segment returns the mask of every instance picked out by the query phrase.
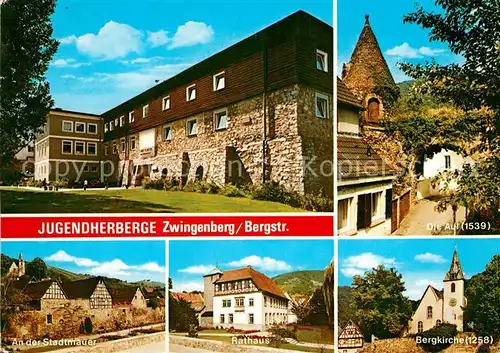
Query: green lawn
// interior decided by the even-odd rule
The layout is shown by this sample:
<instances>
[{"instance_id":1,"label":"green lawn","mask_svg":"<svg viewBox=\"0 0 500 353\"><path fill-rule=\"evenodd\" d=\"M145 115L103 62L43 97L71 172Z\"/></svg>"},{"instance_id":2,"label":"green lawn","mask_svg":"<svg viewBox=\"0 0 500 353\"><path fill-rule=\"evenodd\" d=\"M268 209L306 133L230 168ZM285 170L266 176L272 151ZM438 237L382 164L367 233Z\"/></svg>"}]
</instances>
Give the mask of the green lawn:
<instances>
[{"instance_id":1,"label":"green lawn","mask_svg":"<svg viewBox=\"0 0 500 353\"><path fill-rule=\"evenodd\" d=\"M274 202L252 200L247 198L231 198L226 196L177 191L146 190L139 188L135 189L70 191L35 191L10 187L0 187L1 203L1 212L6 213L186 213L211 212L215 213L230 212L303 212L303 210Z\"/></svg>"},{"instance_id":2,"label":"green lawn","mask_svg":"<svg viewBox=\"0 0 500 353\"><path fill-rule=\"evenodd\" d=\"M319 326L311 326L312 330L306 330L298 328L296 333L298 342L304 342L324 344L329 344L334 345L334 332L327 327Z\"/></svg>"}]
</instances>

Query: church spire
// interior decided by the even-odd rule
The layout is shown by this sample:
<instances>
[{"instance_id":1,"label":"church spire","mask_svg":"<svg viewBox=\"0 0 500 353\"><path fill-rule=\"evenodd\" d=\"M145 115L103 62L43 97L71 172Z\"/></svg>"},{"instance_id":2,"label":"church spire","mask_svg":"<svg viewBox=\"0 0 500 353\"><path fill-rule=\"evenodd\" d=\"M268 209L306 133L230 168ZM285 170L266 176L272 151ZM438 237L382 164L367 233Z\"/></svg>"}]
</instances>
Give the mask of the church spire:
<instances>
[{"instance_id":1,"label":"church spire","mask_svg":"<svg viewBox=\"0 0 500 353\"><path fill-rule=\"evenodd\" d=\"M464 276L461 264L458 256L458 252L457 248L455 248L450 269L447 273L445 277L444 281L448 281L461 280L465 279Z\"/></svg>"},{"instance_id":2,"label":"church spire","mask_svg":"<svg viewBox=\"0 0 500 353\"><path fill-rule=\"evenodd\" d=\"M367 94L372 93L374 88L380 85L396 86L393 76L385 59L377 39L372 29L368 13L365 16L365 23L353 52L349 63L345 65L342 74L342 79L347 86L359 98L363 100Z\"/></svg>"}]
</instances>

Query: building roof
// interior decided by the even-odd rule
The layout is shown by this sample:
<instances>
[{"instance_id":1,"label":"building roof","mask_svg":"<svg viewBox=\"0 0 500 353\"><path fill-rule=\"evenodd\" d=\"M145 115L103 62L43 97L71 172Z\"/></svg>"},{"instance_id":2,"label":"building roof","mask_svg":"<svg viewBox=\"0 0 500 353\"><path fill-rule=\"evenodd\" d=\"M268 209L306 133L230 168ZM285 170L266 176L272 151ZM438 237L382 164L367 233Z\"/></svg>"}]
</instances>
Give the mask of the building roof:
<instances>
[{"instance_id":1,"label":"building roof","mask_svg":"<svg viewBox=\"0 0 500 353\"><path fill-rule=\"evenodd\" d=\"M361 109L363 109L364 108L361 101L354 95L340 78L337 78L337 99L339 103L341 103Z\"/></svg>"},{"instance_id":2,"label":"building roof","mask_svg":"<svg viewBox=\"0 0 500 353\"><path fill-rule=\"evenodd\" d=\"M383 82L389 85L396 85L391 72L384 57L369 21L369 16L365 15L365 23L351 57L350 61L343 69L342 78L349 88L355 90L355 94L363 96L370 92L378 83Z\"/></svg>"},{"instance_id":3,"label":"building roof","mask_svg":"<svg viewBox=\"0 0 500 353\"><path fill-rule=\"evenodd\" d=\"M247 279L251 279L257 288L261 291L281 297L288 300L288 299L282 290L278 287L274 281L265 275L257 271L250 266L242 268L233 270L225 271L222 276L222 277L215 281L215 283L221 283L230 282Z\"/></svg>"},{"instance_id":4,"label":"building roof","mask_svg":"<svg viewBox=\"0 0 500 353\"><path fill-rule=\"evenodd\" d=\"M338 136L337 138L338 174L339 180L343 180L361 178L388 176L394 175L394 172L370 146L362 137Z\"/></svg>"},{"instance_id":5,"label":"building roof","mask_svg":"<svg viewBox=\"0 0 500 353\"><path fill-rule=\"evenodd\" d=\"M339 337L339 339L348 339L359 338L364 339L364 336L359 326L356 324L351 320L349 320L349 321L343 329L338 332L340 332Z\"/></svg>"},{"instance_id":6,"label":"building roof","mask_svg":"<svg viewBox=\"0 0 500 353\"><path fill-rule=\"evenodd\" d=\"M114 287L110 289L109 290L110 294L112 298L113 304L114 305L119 304L123 304L130 305L133 300L138 290L139 290L140 293L139 287L123 286L118 287L120 288Z\"/></svg>"},{"instance_id":7,"label":"building roof","mask_svg":"<svg viewBox=\"0 0 500 353\"><path fill-rule=\"evenodd\" d=\"M26 283L26 280L20 281L16 281L13 286L17 289L21 290L23 294L27 296L31 300L40 300L44 295L52 284L52 283L56 282L62 289L62 287L59 282L55 279L47 279L39 281Z\"/></svg>"},{"instance_id":8,"label":"building roof","mask_svg":"<svg viewBox=\"0 0 500 353\"><path fill-rule=\"evenodd\" d=\"M96 287L101 280L106 285L102 277L91 277L86 279L75 281L62 282L61 284L63 289L68 297L68 299L86 299L90 298Z\"/></svg>"},{"instance_id":9,"label":"building roof","mask_svg":"<svg viewBox=\"0 0 500 353\"><path fill-rule=\"evenodd\" d=\"M460 261L458 256L458 252L457 249L455 249L449 271L446 273L444 281L464 280L465 279Z\"/></svg>"},{"instance_id":10,"label":"building roof","mask_svg":"<svg viewBox=\"0 0 500 353\"><path fill-rule=\"evenodd\" d=\"M187 293L171 292L171 293L173 297L174 298L178 300L183 300L189 303L194 310L199 312L200 311L205 307L205 304L203 294L199 293Z\"/></svg>"},{"instance_id":11,"label":"building roof","mask_svg":"<svg viewBox=\"0 0 500 353\"><path fill-rule=\"evenodd\" d=\"M216 274L223 274L223 272L216 266L215 268L211 270L208 274L204 275L204 277L210 276Z\"/></svg>"},{"instance_id":12,"label":"building roof","mask_svg":"<svg viewBox=\"0 0 500 353\"><path fill-rule=\"evenodd\" d=\"M300 10L246 38L198 63L190 67L176 75L164 81L111 109L102 114L106 120L110 117L113 118L126 112L131 110L135 107L148 102L169 92L175 88L186 85L204 76L216 73L216 72L241 59L261 51L265 44L268 45L274 42L279 43L281 37L286 34L296 33L300 27L305 23L309 23L314 22L334 30L331 26L303 11Z\"/></svg>"},{"instance_id":13,"label":"building roof","mask_svg":"<svg viewBox=\"0 0 500 353\"><path fill-rule=\"evenodd\" d=\"M89 113L76 111L61 109L63 108L54 108L49 112L54 113L67 113L72 114L85 115L95 117L101 117L100 115Z\"/></svg>"}]
</instances>

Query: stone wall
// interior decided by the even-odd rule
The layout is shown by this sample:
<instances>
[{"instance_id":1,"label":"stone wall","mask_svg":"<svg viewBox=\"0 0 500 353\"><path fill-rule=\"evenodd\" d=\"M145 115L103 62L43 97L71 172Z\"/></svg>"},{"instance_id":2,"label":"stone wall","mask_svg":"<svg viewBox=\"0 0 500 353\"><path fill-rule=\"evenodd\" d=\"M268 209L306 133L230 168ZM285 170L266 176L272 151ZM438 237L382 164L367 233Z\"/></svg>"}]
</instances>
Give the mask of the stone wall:
<instances>
[{"instance_id":1,"label":"stone wall","mask_svg":"<svg viewBox=\"0 0 500 353\"><path fill-rule=\"evenodd\" d=\"M95 345L96 346L77 347L60 350L56 352L63 353L78 353L83 352L96 353L100 353L123 352L127 350L158 342L165 341L165 332L144 335L107 342Z\"/></svg>"},{"instance_id":2,"label":"stone wall","mask_svg":"<svg viewBox=\"0 0 500 353\"><path fill-rule=\"evenodd\" d=\"M134 134L136 150L121 152L120 146L116 155L111 155L113 141L109 141L110 158L115 160L118 180L123 176L123 184L140 185L140 178L134 177L134 169L147 165L150 171L146 174L152 178L160 177L165 170L168 177L182 178L184 182L195 179L200 167L203 168L203 179L221 184L228 183L252 183L257 184L262 182L264 170L262 161L264 157L266 166L265 171L267 180L278 181L289 188L302 193L325 191L329 194L333 194L332 175L317 178L304 171L304 165L316 155L312 168L317 171L324 159L331 162L333 147L333 100L330 94L330 119L323 119L315 117L315 91L304 86L295 85L267 93L267 110L265 156L263 154L264 140L263 119L263 96L257 96L227 106L227 129L214 130L214 111L208 111L153 128L156 139L155 147L147 152L140 150L139 134ZM198 126L197 136L188 136L186 132L187 121L196 119ZM172 130L172 139L167 142L164 138L164 130L167 126ZM114 140L119 145L120 139Z\"/></svg>"}]
</instances>

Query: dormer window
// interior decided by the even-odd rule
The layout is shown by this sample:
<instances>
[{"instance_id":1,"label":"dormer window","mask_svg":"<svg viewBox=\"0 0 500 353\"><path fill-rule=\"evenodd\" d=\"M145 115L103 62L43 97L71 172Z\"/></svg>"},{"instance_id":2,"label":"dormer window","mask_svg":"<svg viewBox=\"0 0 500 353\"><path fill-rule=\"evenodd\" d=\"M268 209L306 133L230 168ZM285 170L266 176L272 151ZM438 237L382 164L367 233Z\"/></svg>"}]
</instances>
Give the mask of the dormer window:
<instances>
[{"instance_id":1,"label":"dormer window","mask_svg":"<svg viewBox=\"0 0 500 353\"><path fill-rule=\"evenodd\" d=\"M186 101L192 101L196 99L196 85L194 84L186 88Z\"/></svg>"},{"instance_id":2,"label":"dormer window","mask_svg":"<svg viewBox=\"0 0 500 353\"><path fill-rule=\"evenodd\" d=\"M324 72L328 72L328 54L318 49L316 52L316 69Z\"/></svg>"},{"instance_id":3,"label":"dormer window","mask_svg":"<svg viewBox=\"0 0 500 353\"><path fill-rule=\"evenodd\" d=\"M171 101L170 96L167 96L162 99L162 110L164 111L170 109L171 103Z\"/></svg>"},{"instance_id":4,"label":"dormer window","mask_svg":"<svg viewBox=\"0 0 500 353\"><path fill-rule=\"evenodd\" d=\"M109 130L109 123L106 123L104 126L104 131L106 134Z\"/></svg>"},{"instance_id":5,"label":"dormer window","mask_svg":"<svg viewBox=\"0 0 500 353\"><path fill-rule=\"evenodd\" d=\"M224 89L225 87L225 72L221 72L213 76L213 89L214 91L218 91Z\"/></svg>"},{"instance_id":6,"label":"dormer window","mask_svg":"<svg viewBox=\"0 0 500 353\"><path fill-rule=\"evenodd\" d=\"M149 104L145 105L143 107L143 118L147 118L149 115Z\"/></svg>"},{"instance_id":7,"label":"dormer window","mask_svg":"<svg viewBox=\"0 0 500 353\"><path fill-rule=\"evenodd\" d=\"M113 120L109 122L110 126L110 131L113 131L114 129L114 121Z\"/></svg>"},{"instance_id":8,"label":"dormer window","mask_svg":"<svg viewBox=\"0 0 500 353\"><path fill-rule=\"evenodd\" d=\"M134 111L130 111L128 116L129 118L129 123L133 123L135 120L135 113Z\"/></svg>"},{"instance_id":9,"label":"dormer window","mask_svg":"<svg viewBox=\"0 0 500 353\"><path fill-rule=\"evenodd\" d=\"M121 116L120 119L120 127L124 126L125 124L125 116Z\"/></svg>"}]
</instances>

